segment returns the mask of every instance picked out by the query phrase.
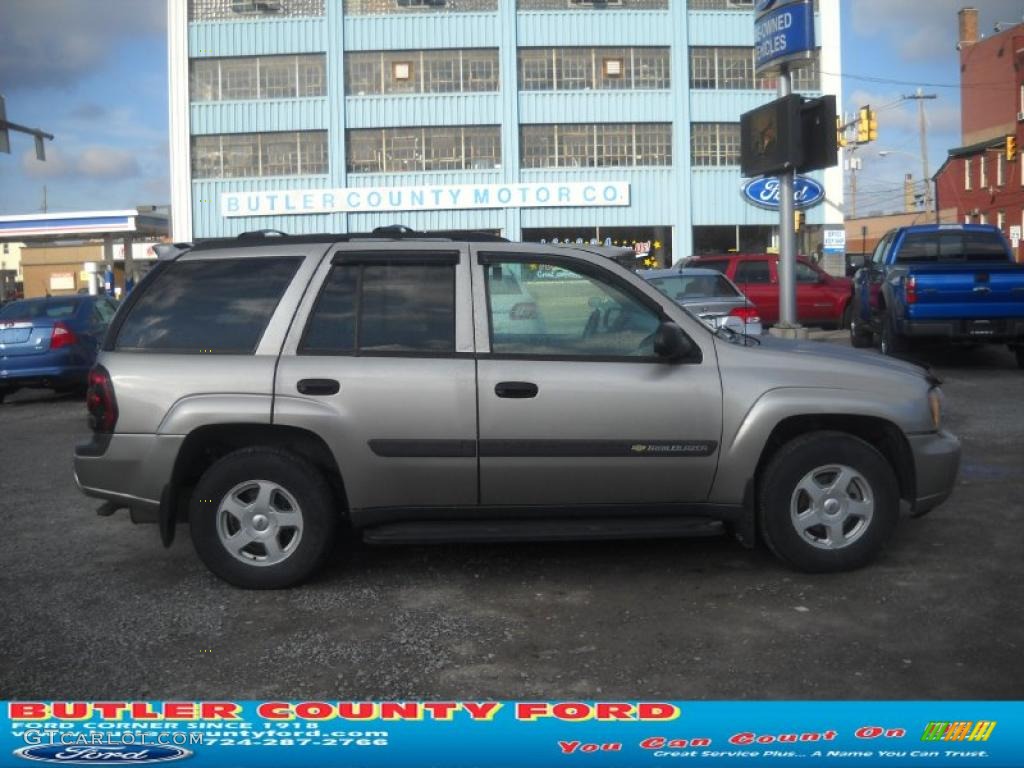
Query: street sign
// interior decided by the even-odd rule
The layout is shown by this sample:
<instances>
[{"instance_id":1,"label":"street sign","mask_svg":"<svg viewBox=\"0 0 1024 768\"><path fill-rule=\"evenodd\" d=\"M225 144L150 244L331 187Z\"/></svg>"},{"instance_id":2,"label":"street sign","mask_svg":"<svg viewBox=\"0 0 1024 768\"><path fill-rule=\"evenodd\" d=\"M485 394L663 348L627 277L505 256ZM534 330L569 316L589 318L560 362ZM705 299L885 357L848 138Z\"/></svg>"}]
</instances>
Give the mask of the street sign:
<instances>
[{"instance_id":1,"label":"street sign","mask_svg":"<svg viewBox=\"0 0 1024 768\"><path fill-rule=\"evenodd\" d=\"M749 204L769 210L778 210L780 206L780 179L772 177L764 177L746 182L740 191ZM812 178L796 175L794 185L794 207L798 210L803 210L817 206L824 200L825 194L824 187Z\"/></svg>"},{"instance_id":2,"label":"street sign","mask_svg":"<svg viewBox=\"0 0 1024 768\"><path fill-rule=\"evenodd\" d=\"M825 229L823 232L823 253L844 253L846 249L846 234L845 229L839 228L837 229Z\"/></svg>"},{"instance_id":3,"label":"street sign","mask_svg":"<svg viewBox=\"0 0 1024 768\"><path fill-rule=\"evenodd\" d=\"M758 76L777 73L783 64L793 68L809 62L813 56L815 48L814 14L811 0L796 0L789 2L763 2L758 4L757 9L766 8L755 19L755 69Z\"/></svg>"}]
</instances>

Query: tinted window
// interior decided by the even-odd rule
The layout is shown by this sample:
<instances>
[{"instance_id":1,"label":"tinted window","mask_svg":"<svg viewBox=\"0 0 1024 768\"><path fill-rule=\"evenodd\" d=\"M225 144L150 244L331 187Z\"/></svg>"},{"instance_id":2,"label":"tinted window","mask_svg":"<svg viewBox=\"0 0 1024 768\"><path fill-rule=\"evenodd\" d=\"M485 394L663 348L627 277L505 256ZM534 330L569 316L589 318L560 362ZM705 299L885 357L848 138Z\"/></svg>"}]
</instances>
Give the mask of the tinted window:
<instances>
[{"instance_id":1,"label":"tinted window","mask_svg":"<svg viewBox=\"0 0 1024 768\"><path fill-rule=\"evenodd\" d=\"M681 275L668 277L657 277L650 280L651 284L664 294L676 300L680 300L719 297L735 297L740 295L724 276L704 275Z\"/></svg>"},{"instance_id":2,"label":"tinted window","mask_svg":"<svg viewBox=\"0 0 1024 768\"><path fill-rule=\"evenodd\" d=\"M1002 238L994 233L950 231L939 232L908 233L899 249L896 263L948 262L977 261L981 262L1008 261L1007 251Z\"/></svg>"},{"instance_id":3,"label":"tinted window","mask_svg":"<svg viewBox=\"0 0 1024 768\"><path fill-rule=\"evenodd\" d=\"M770 283L770 271L768 261L743 261L738 264L736 269L735 282L740 283L753 283L766 284Z\"/></svg>"},{"instance_id":4,"label":"tinted window","mask_svg":"<svg viewBox=\"0 0 1024 768\"><path fill-rule=\"evenodd\" d=\"M653 336L661 320L654 311L635 297L612 283L554 264L508 262L490 264L485 267L491 335L491 350L496 353L542 356L653 357ZM514 282L520 288L519 292L508 292L504 287Z\"/></svg>"},{"instance_id":5,"label":"tinted window","mask_svg":"<svg viewBox=\"0 0 1024 768\"><path fill-rule=\"evenodd\" d=\"M819 273L808 265L797 261L795 273L796 281L800 283L817 283L820 279Z\"/></svg>"},{"instance_id":6,"label":"tinted window","mask_svg":"<svg viewBox=\"0 0 1024 768\"><path fill-rule=\"evenodd\" d=\"M345 354L355 352L405 352L452 353L455 347L455 294L453 265L394 264L336 265L329 275L309 321L300 351L317 354Z\"/></svg>"},{"instance_id":7,"label":"tinted window","mask_svg":"<svg viewBox=\"0 0 1024 768\"><path fill-rule=\"evenodd\" d=\"M81 300L76 298L41 298L37 299L22 300L6 304L0 312L0 319L12 321L17 320L52 319L57 320L70 318L76 312Z\"/></svg>"},{"instance_id":8,"label":"tinted window","mask_svg":"<svg viewBox=\"0 0 1024 768\"><path fill-rule=\"evenodd\" d=\"M728 269L729 262L725 260L717 261L706 261L702 260L690 265L693 266L698 266L703 269L711 269L725 273Z\"/></svg>"},{"instance_id":9,"label":"tinted window","mask_svg":"<svg viewBox=\"0 0 1024 768\"><path fill-rule=\"evenodd\" d=\"M872 255L872 262L876 264L883 264L885 254L893 235L890 232L881 239Z\"/></svg>"},{"instance_id":10,"label":"tinted window","mask_svg":"<svg viewBox=\"0 0 1024 768\"><path fill-rule=\"evenodd\" d=\"M137 349L171 352L253 353L279 301L301 262L301 257L258 257L172 262L140 295L120 329L115 345L115 349Z\"/></svg>"}]
</instances>

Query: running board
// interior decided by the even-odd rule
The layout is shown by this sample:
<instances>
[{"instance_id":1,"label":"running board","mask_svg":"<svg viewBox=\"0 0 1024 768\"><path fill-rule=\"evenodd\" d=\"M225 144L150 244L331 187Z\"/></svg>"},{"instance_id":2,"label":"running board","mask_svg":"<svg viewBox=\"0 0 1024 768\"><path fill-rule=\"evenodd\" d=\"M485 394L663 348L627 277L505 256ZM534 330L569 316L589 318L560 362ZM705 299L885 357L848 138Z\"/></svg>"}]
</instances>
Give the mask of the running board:
<instances>
[{"instance_id":1,"label":"running board","mask_svg":"<svg viewBox=\"0 0 1024 768\"><path fill-rule=\"evenodd\" d=\"M561 541L663 538L722 535L726 530L722 522L708 518L651 518L557 519L425 521L391 523L363 530L363 541L373 544L428 544L466 542L489 543L525 541Z\"/></svg>"}]
</instances>

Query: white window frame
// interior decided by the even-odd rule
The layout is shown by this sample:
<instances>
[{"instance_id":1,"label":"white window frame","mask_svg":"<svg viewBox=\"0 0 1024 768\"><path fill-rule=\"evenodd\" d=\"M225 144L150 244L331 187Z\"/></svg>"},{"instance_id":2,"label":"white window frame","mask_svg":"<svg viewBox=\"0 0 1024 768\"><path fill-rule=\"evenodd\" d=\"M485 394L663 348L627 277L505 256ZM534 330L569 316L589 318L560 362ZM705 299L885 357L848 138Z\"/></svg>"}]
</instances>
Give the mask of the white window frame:
<instances>
[{"instance_id":1,"label":"white window frame","mask_svg":"<svg viewBox=\"0 0 1024 768\"><path fill-rule=\"evenodd\" d=\"M986 154L983 150L979 158L979 189L984 190L988 183L987 172Z\"/></svg>"},{"instance_id":2,"label":"white window frame","mask_svg":"<svg viewBox=\"0 0 1024 768\"><path fill-rule=\"evenodd\" d=\"M972 164L972 157L969 156L964 158L964 188L966 192L972 190L972 180L971 176Z\"/></svg>"}]
</instances>

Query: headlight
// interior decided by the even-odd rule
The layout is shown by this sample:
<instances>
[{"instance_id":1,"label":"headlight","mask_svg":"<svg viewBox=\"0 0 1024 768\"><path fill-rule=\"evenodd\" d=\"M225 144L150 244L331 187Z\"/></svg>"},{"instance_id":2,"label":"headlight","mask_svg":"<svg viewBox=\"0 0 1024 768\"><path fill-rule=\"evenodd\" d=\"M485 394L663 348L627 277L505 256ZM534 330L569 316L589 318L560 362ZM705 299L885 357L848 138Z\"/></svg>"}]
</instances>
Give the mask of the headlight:
<instances>
[{"instance_id":1,"label":"headlight","mask_svg":"<svg viewBox=\"0 0 1024 768\"><path fill-rule=\"evenodd\" d=\"M942 409L942 402L943 398L941 389L934 387L929 390L928 397L929 407L934 428L938 431L941 427Z\"/></svg>"}]
</instances>

